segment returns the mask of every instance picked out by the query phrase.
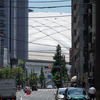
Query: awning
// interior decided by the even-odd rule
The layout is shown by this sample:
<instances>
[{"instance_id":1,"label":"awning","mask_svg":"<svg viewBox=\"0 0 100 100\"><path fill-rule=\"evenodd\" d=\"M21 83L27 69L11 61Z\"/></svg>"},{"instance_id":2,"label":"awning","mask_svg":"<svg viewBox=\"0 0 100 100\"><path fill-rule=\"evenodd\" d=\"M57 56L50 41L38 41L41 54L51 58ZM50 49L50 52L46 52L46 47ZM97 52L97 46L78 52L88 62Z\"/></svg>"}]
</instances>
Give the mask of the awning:
<instances>
[{"instance_id":1,"label":"awning","mask_svg":"<svg viewBox=\"0 0 100 100\"><path fill-rule=\"evenodd\" d=\"M71 79L71 82L77 82L77 76L73 76Z\"/></svg>"}]
</instances>

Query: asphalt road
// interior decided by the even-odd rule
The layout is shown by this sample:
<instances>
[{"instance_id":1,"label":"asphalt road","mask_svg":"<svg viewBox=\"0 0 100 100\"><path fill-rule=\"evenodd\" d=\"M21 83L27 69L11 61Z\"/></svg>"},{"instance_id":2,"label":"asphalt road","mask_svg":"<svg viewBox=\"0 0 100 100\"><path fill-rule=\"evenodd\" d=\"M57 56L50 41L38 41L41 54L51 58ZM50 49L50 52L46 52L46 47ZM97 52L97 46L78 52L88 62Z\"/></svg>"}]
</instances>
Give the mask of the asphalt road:
<instances>
[{"instance_id":1,"label":"asphalt road","mask_svg":"<svg viewBox=\"0 0 100 100\"><path fill-rule=\"evenodd\" d=\"M17 100L54 100L54 91L55 93L56 89L38 89L38 91L33 91L32 90L31 95L25 95L27 94L23 92L23 90L16 93L17 97Z\"/></svg>"}]
</instances>

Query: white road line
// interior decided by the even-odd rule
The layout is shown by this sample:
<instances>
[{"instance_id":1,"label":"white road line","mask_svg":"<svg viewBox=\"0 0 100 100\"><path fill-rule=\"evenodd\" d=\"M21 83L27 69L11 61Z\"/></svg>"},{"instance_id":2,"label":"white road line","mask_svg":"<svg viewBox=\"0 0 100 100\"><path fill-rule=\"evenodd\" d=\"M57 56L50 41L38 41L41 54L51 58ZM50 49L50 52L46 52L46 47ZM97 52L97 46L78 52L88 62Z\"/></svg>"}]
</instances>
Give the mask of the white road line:
<instances>
[{"instance_id":1,"label":"white road line","mask_svg":"<svg viewBox=\"0 0 100 100\"><path fill-rule=\"evenodd\" d=\"M22 97L19 99L22 100Z\"/></svg>"}]
</instances>

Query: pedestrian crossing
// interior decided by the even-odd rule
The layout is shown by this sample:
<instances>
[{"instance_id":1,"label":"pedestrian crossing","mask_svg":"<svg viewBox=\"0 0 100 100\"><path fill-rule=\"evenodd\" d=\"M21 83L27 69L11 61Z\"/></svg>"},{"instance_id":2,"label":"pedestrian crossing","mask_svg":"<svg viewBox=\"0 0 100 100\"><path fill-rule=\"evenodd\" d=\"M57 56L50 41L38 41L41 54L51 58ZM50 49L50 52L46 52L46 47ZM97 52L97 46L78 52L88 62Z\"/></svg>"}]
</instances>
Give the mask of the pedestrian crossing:
<instances>
[{"instance_id":1,"label":"pedestrian crossing","mask_svg":"<svg viewBox=\"0 0 100 100\"><path fill-rule=\"evenodd\" d=\"M55 93L54 92L58 89L39 89L36 91L31 91L31 95L25 95L27 94L22 91L24 90L22 90L18 92L17 93L17 100L29 100L28 97L31 98L35 97L35 98L39 96L41 97L39 98L43 98L48 99L49 97L48 93L49 94ZM53 100L54 100L54 98L50 99Z\"/></svg>"},{"instance_id":2,"label":"pedestrian crossing","mask_svg":"<svg viewBox=\"0 0 100 100\"><path fill-rule=\"evenodd\" d=\"M56 91L58 89L38 89L38 91Z\"/></svg>"}]
</instances>

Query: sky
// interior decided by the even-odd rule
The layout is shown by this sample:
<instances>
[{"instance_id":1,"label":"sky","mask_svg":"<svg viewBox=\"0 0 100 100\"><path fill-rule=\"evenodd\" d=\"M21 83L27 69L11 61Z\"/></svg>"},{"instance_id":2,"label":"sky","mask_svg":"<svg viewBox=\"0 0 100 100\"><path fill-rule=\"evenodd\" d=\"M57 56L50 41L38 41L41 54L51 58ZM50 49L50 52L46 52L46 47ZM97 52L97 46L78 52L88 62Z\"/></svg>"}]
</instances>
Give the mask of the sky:
<instances>
[{"instance_id":1,"label":"sky","mask_svg":"<svg viewBox=\"0 0 100 100\"><path fill-rule=\"evenodd\" d=\"M71 7L57 7L57 6L71 6L71 0L29 0L29 3L28 4L29 4L29 8L35 11L34 12L60 12L60 13L64 13L65 11L66 13L71 13ZM40 7L55 7L56 6L57 8L44 8L44 9L40 9ZM39 8L33 8L33 7L39 7ZM58 1L61 1L61 2L58 2ZM55 3L54 1L56 1ZM32 8L31 8L32 7Z\"/></svg>"}]
</instances>

